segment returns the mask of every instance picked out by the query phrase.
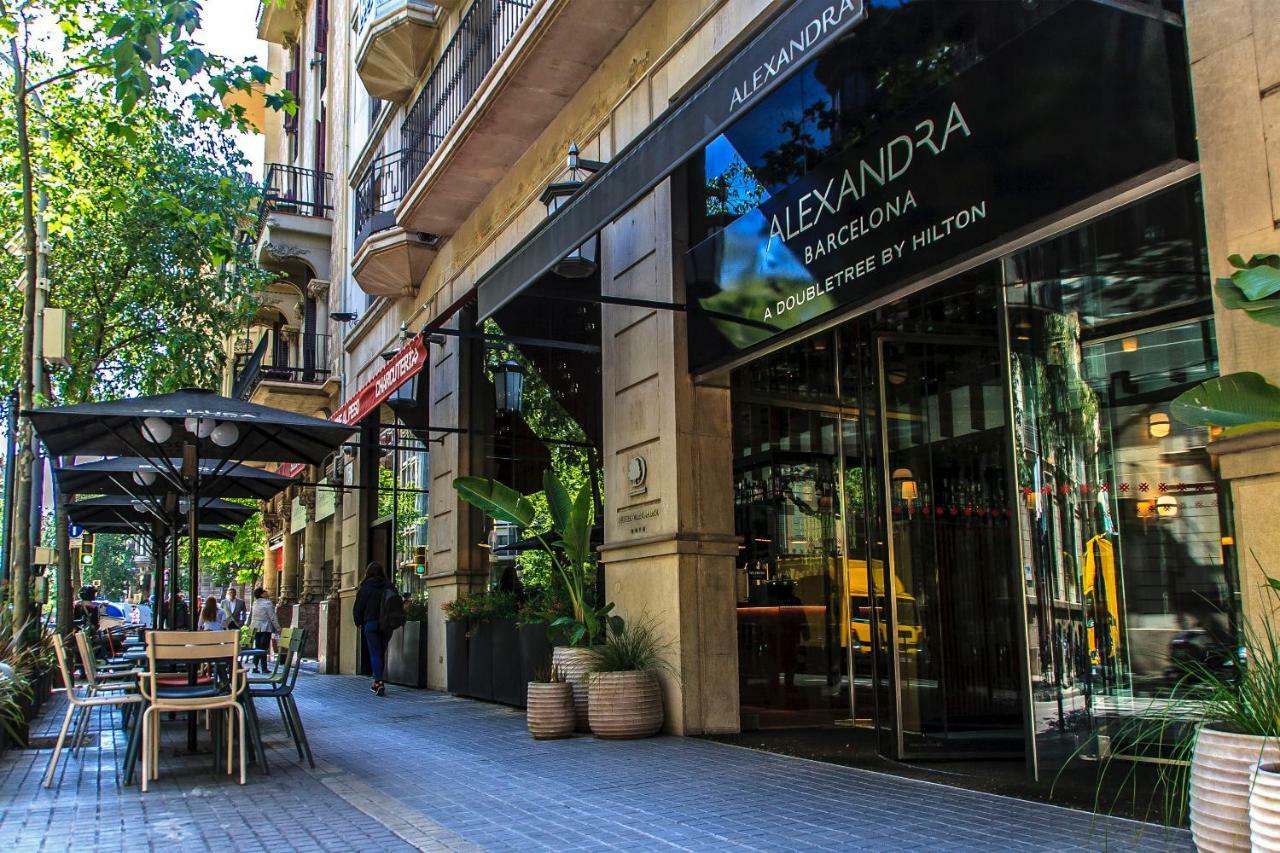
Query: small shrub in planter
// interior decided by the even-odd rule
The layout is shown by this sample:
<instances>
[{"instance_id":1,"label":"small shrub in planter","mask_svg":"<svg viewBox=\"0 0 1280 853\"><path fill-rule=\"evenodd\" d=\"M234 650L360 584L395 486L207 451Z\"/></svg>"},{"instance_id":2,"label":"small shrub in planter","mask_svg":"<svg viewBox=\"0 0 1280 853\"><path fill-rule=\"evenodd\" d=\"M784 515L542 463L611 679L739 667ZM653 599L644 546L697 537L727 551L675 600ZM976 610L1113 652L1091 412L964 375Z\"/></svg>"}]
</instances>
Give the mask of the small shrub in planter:
<instances>
[{"instance_id":1,"label":"small shrub in planter","mask_svg":"<svg viewBox=\"0 0 1280 853\"><path fill-rule=\"evenodd\" d=\"M663 724L662 692L657 674L670 669L663 656L664 646L658 639L652 623L646 621L610 631L604 643L589 650L589 718L591 730L597 737L615 739L647 737L658 732Z\"/></svg>"},{"instance_id":2,"label":"small shrub in planter","mask_svg":"<svg viewBox=\"0 0 1280 853\"><path fill-rule=\"evenodd\" d=\"M548 674L536 676L527 686L527 723L531 736L536 739L553 739L567 737L574 733L576 718L571 685L564 680L562 674L552 666Z\"/></svg>"}]
</instances>

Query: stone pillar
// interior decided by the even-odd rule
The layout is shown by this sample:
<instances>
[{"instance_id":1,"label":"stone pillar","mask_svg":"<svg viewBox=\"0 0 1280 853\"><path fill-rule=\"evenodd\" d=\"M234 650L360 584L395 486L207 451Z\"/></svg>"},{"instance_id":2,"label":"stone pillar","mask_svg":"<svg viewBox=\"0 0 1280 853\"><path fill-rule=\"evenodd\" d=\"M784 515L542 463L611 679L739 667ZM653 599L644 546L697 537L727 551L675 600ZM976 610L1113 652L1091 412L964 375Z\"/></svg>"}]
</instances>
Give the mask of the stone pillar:
<instances>
[{"instance_id":1,"label":"stone pillar","mask_svg":"<svg viewBox=\"0 0 1280 853\"><path fill-rule=\"evenodd\" d=\"M739 730L735 571L737 544L733 523L730 401L728 388L693 385L687 367L685 315L671 311L605 305L602 309L605 507L605 595L627 621L650 620L668 645L668 657L679 678L663 677L667 732L699 735ZM673 203L671 182L666 181L602 233L602 290L604 294L667 302L684 302L680 262L684 249L670 235L682 232L677 214L683 202Z\"/></svg>"},{"instance_id":2,"label":"stone pillar","mask_svg":"<svg viewBox=\"0 0 1280 853\"><path fill-rule=\"evenodd\" d=\"M303 584L301 600L305 602L317 602L324 596L323 569L323 525L315 520L316 504L315 488L304 488L301 497L305 507L307 524L303 534Z\"/></svg>"},{"instance_id":3,"label":"stone pillar","mask_svg":"<svg viewBox=\"0 0 1280 853\"><path fill-rule=\"evenodd\" d=\"M283 538L283 557L281 569L281 577L280 602L284 605L291 605L297 602L299 587L299 536L288 531L286 520L286 531Z\"/></svg>"},{"instance_id":4,"label":"stone pillar","mask_svg":"<svg viewBox=\"0 0 1280 853\"><path fill-rule=\"evenodd\" d=\"M275 553L269 549L264 549L264 553L262 567L262 575L261 586L266 590L269 595L273 594L278 582L275 557ZM252 592L247 598L248 603L252 603Z\"/></svg>"},{"instance_id":5,"label":"stone pillar","mask_svg":"<svg viewBox=\"0 0 1280 853\"><path fill-rule=\"evenodd\" d=\"M260 505L263 516L263 525L267 541L267 546L264 550L261 585L272 600L278 599L279 579L279 573L277 565L277 555L269 546L272 539L281 529L281 516L277 508L279 504L274 500L270 502L264 502Z\"/></svg>"},{"instance_id":6,"label":"stone pillar","mask_svg":"<svg viewBox=\"0 0 1280 853\"><path fill-rule=\"evenodd\" d=\"M430 552L427 583L431 604L428 613L428 688L442 690L446 688L446 643L443 604L485 583L489 570L487 553L475 544L482 541L486 523L482 514L459 499L451 484L458 475L485 475L484 435L489 434L493 399L485 399L489 386L481 380L484 350L478 341L447 337L443 344L430 344L431 424L476 431L476 435L456 433L444 434L440 444L432 446L430 457ZM473 324L474 308L463 309L452 326Z\"/></svg>"},{"instance_id":7,"label":"stone pillar","mask_svg":"<svg viewBox=\"0 0 1280 853\"><path fill-rule=\"evenodd\" d=\"M1280 124L1280 57L1274 46L1280 42L1280 21L1271 5L1261 0L1236 4L1228 15L1212 0L1188 0L1185 11L1199 149L1210 273L1214 280L1230 275L1229 255L1280 254L1280 139L1273 130ZM1230 483L1234 518L1234 542L1245 616L1258 629L1273 609L1265 605L1265 574L1280 562L1280 540L1266 510L1280 502L1280 435L1270 432L1210 444L1220 461L1222 477ZM1280 383L1280 328L1251 320L1243 311L1224 309L1215 296L1215 322L1221 372L1254 371Z\"/></svg>"}]
</instances>

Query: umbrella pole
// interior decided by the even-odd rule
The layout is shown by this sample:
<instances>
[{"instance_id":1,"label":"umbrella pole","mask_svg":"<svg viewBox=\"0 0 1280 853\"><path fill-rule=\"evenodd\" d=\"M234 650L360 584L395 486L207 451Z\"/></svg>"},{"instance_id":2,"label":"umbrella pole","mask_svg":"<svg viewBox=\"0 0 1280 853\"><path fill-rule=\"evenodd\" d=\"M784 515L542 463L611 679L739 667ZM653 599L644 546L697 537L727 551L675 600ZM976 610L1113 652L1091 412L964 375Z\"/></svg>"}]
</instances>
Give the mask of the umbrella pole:
<instances>
[{"instance_id":1,"label":"umbrella pole","mask_svg":"<svg viewBox=\"0 0 1280 853\"><path fill-rule=\"evenodd\" d=\"M159 520L153 522L152 535L153 580L152 589L152 628L159 629L160 625L160 615L163 608L164 596L164 585L163 581L164 569L164 554L163 525Z\"/></svg>"},{"instance_id":2,"label":"umbrella pole","mask_svg":"<svg viewBox=\"0 0 1280 853\"><path fill-rule=\"evenodd\" d=\"M168 616L167 627L171 630L175 630L177 626L178 595L179 587L178 581L179 553L179 535L181 520L181 516L175 512L171 517L170 528L171 543L169 564L170 568Z\"/></svg>"},{"instance_id":3,"label":"umbrella pole","mask_svg":"<svg viewBox=\"0 0 1280 853\"><path fill-rule=\"evenodd\" d=\"M188 507L187 520L189 540L189 571L191 630L198 629L199 579L198 561L199 557L199 470L197 450L193 444L188 443L184 449L184 473L190 471L191 489L188 498ZM188 715L188 751L194 754L197 750L197 714L193 712ZM196 665L189 664L188 683L194 686L197 680Z\"/></svg>"}]
</instances>

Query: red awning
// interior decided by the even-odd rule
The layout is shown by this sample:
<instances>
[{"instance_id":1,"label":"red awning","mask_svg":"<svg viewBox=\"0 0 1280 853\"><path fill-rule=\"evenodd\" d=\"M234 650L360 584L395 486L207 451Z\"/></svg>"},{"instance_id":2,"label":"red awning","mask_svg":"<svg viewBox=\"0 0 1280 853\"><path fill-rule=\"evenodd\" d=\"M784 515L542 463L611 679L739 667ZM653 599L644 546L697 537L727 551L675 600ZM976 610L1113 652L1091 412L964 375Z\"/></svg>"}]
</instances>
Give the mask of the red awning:
<instances>
[{"instance_id":1,"label":"red awning","mask_svg":"<svg viewBox=\"0 0 1280 853\"><path fill-rule=\"evenodd\" d=\"M393 358L389 361L332 416L331 420L343 424L354 424L364 419L393 394L405 382L420 372L426 364L428 355L425 336L419 334L410 339ZM285 476L296 477L305 469L303 465L283 465L276 472Z\"/></svg>"}]
</instances>

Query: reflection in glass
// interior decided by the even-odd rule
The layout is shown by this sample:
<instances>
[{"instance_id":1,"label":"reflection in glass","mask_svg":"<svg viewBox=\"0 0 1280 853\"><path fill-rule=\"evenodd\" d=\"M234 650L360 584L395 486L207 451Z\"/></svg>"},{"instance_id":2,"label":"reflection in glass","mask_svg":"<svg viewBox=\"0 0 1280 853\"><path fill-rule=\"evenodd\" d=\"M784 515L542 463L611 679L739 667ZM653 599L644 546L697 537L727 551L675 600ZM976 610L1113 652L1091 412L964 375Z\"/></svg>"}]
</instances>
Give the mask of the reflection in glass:
<instances>
[{"instance_id":1,"label":"reflection in glass","mask_svg":"<svg viewBox=\"0 0 1280 853\"><path fill-rule=\"evenodd\" d=\"M1093 735L1115 732L1115 725L1165 696L1185 674L1180 662L1192 659L1213 667L1231 666L1235 603L1231 572L1224 559L1220 488L1207 448L1207 431L1185 426L1169 417L1169 403L1180 393L1218 372L1196 184L1169 191L1011 258L1006 262L1017 443L1019 527L1024 557L1034 727L1042 776L1080 749L1095 750Z\"/></svg>"}]
</instances>

